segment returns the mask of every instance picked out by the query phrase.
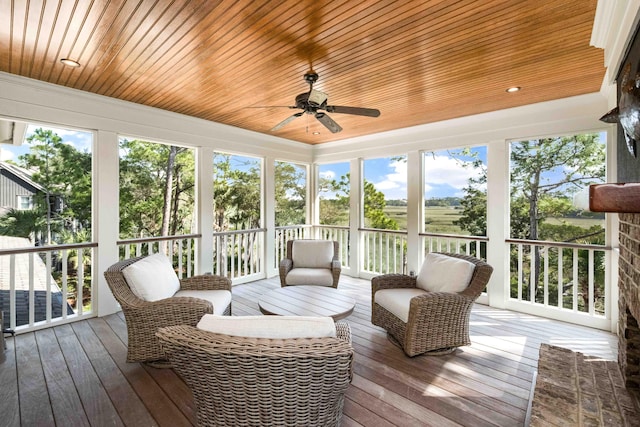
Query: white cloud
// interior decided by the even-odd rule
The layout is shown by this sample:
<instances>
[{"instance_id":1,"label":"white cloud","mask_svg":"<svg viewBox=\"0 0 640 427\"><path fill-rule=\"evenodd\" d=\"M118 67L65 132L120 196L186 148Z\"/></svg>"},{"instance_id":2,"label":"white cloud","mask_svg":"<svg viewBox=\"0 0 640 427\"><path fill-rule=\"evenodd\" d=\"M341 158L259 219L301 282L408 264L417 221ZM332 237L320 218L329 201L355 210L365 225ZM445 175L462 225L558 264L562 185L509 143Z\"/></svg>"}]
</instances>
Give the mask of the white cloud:
<instances>
[{"instance_id":1,"label":"white cloud","mask_svg":"<svg viewBox=\"0 0 640 427\"><path fill-rule=\"evenodd\" d=\"M457 189L462 189L467 186L469 178L476 178L480 176L480 170L473 168L465 168L460 165L461 160L456 160L447 156L425 156L425 193L428 185L431 189L431 185L438 185L447 184Z\"/></svg>"},{"instance_id":2,"label":"white cloud","mask_svg":"<svg viewBox=\"0 0 640 427\"><path fill-rule=\"evenodd\" d=\"M336 175L334 171L328 170L327 171L323 171L319 173L320 178L333 179L334 179Z\"/></svg>"},{"instance_id":3,"label":"white cloud","mask_svg":"<svg viewBox=\"0 0 640 427\"><path fill-rule=\"evenodd\" d=\"M406 199L407 195L406 185L407 183L407 163L403 161L395 161L388 164L393 170L393 172L386 175L384 180L373 184L378 191L382 191L387 199Z\"/></svg>"},{"instance_id":4,"label":"white cloud","mask_svg":"<svg viewBox=\"0 0 640 427\"><path fill-rule=\"evenodd\" d=\"M10 151L9 150L0 148L0 161L2 161L13 160L15 157L14 153L13 153Z\"/></svg>"}]
</instances>

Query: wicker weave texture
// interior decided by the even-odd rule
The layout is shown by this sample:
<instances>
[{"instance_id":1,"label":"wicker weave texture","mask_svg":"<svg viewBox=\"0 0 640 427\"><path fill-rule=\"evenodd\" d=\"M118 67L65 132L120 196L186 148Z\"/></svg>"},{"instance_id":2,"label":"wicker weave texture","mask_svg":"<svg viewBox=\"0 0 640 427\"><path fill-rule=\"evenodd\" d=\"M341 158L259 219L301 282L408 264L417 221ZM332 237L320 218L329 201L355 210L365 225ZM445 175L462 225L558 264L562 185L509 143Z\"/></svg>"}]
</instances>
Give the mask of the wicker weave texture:
<instances>
[{"instance_id":1,"label":"wicker weave texture","mask_svg":"<svg viewBox=\"0 0 640 427\"><path fill-rule=\"evenodd\" d=\"M382 275L372 279L372 323L385 329L400 345L408 356L413 356L429 352L437 353L449 348L470 345L469 330L469 318L474 301L478 298L486 286L491 276L493 269L489 264L477 258L465 255L448 253L441 253L445 255L466 260L474 264L475 268L469 285L464 291L457 293L433 292L413 298L410 304L408 323L405 323L390 312L374 302L376 292L383 289L406 288L416 288L416 277L394 274Z\"/></svg>"},{"instance_id":2,"label":"wicker weave texture","mask_svg":"<svg viewBox=\"0 0 640 427\"><path fill-rule=\"evenodd\" d=\"M107 269L104 274L107 282L115 298L121 306L126 321L128 336L127 362L147 362L160 361L166 359L155 334L160 327L178 325L196 325L204 314L213 313L213 307L211 302L196 298L188 297L175 297L152 302L145 301L137 297L131 290L122 272L124 268L144 258L138 257L118 262ZM180 280L180 285L183 290L231 290L231 281L225 277L209 275L202 275ZM231 315L231 304L225 310L226 315Z\"/></svg>"},{"instance_id":3,"label":"wicker weave texture","mask_svg":"<svg viewBox=\"0 0 640 427\"><path fill-rule=\"evenodd\" d=\"M281 287L289 286L286 283L286 275L295 267L293 264L293 242L296 240L288 240L287 243L286 258L280 261L279 270L279 274ZM334 251L331 270L333 278L332 287L337 289L341 271L341 263L339 259L339 241L333 241Z\"/></svg>"},{"instance_id":4,"label":"wicker weave texture","mask_svg":"<svg viewBox=\"0 0 640 427\"><path fill-rule=\"evenodd\" d=\"M338 426L341 420L345 392L352 378L353 350L350 343L350 331L347 323L337 322L338 338L292 339L264 339L236 337L208 332L187 326L162 327L157 334L164 349L175 370L185 381L192 391L196 402L198 426Z\"/></svg>"}]
</instances>

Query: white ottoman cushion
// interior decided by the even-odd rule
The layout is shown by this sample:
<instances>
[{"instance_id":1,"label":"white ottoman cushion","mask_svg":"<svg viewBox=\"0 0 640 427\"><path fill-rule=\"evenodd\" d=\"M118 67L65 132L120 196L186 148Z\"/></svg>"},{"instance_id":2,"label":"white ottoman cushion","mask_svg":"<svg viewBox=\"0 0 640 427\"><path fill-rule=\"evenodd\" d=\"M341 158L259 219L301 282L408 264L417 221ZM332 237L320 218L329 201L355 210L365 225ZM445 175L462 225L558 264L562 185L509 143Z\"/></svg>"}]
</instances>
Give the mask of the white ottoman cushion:
<instances>
[{"instance_id":1,"label":"white ottoman cushion","mask_svg":"<svg viewBox=\"0 0 640 427\"><path fill-rule=\"evenodd\" d=\"M205 314L197 325L197 328L216 333L234 336L253 338L287 339L292 338L311 338L336 337L335 323L331 317L291 316L220 316Z\"/></svg>"}]
</instances>

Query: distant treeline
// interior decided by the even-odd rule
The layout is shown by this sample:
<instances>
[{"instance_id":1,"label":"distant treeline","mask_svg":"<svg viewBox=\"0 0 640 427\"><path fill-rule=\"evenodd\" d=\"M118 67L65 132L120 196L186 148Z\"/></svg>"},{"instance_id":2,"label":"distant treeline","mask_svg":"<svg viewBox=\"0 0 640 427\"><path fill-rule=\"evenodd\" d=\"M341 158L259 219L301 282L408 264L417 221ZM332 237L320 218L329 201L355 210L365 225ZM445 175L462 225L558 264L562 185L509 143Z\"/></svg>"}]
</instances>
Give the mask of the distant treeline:
<instances>
[{"instance_id":1,"label":"distant treeline","mask_svg":"<svg viewBox=\"0 0 640 427\"><path fill-rule=\"evenodd\" d=\"M445 197L443 198L433 198L425 200L425 207L457 207L461 206L461 198L457 197ZM402 199L395 200L386 200L386 206L407 206L407 201Z\"/></svg>"}]
</instances>

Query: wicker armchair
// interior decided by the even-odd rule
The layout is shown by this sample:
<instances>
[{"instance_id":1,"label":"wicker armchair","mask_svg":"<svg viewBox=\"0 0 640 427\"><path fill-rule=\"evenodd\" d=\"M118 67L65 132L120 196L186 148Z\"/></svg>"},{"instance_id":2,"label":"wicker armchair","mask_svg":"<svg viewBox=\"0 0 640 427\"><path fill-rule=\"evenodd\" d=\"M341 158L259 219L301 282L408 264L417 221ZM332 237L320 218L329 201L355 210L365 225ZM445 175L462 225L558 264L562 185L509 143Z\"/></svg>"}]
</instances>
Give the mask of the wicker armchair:
<instances>
[{"instance_id":1,"label":"wicker armchair","mask_svg":"<svg viewBox=\"0 0 640 427\"><path fill-rule=\"evenodd\" d=\"M287 245L286 258L280 261L279 272L281 285L282 287L294 285L318 285L329 286L337 288L341 271L341 263L339 259L339 242L335 241L316 240L308 239L303 239L299 240L291 240L287 241ZM316 246L324 244L333 244L333 254L326 254L319 250ZM304 257L299 254L294 254L294 247L298 247L297 251L302 250L309 251ZM296 259L302 259L306 261L302 266ZM323 267L317 268L315 264L322 264Z\"/></svg>"},{"instance_id":2,"label":"wicker armchair","mask_svg":"<svg viewBox=\"0 0 640 427\"><path fill-rule=\"evenodd\" d=\"M475 265L468 286L463 291L455 293L443 292L429 292L417 289L417 277L397 274L382 275L372 279L372 323L387 330L390 340L401 347L409 357L429 352L429 354L449 354L458 347L471 344L469 336L469 319L472 306L487 285L493 270L491 266L482 260L464 255L447 253L440 255L466 260ZM411 289L416 294L407 298L408 308L408 322L404 321L376 302L376 293L385 289Z\"/></svg>"},{"instance_id":3,"label":"wicker armchair","mask_svg":"<svg viewBox=\"0 0 640 427\"><path fill-rule=\"evenodd\" d=\"M108 268L104 274L107 282L115 298L121 306L126 322L128 334L128 341L127 362L149 362L155 366L162 367L167 366L166 359L155 334L159 327L177 325L196 325L205 313L214 313L214 308L212 302L197 297L185 296L177 296L156 301L145 301L134 294L126 280L122 270L146 257L138 257L121 261ZM214 275L201 275L180 280L180 291L195 291L196 295L205 295L203 291L216 290L222 290L231 291L231 282L228 278ZM227 316L231 314L231 304L222 309Z\"/></svg>"},{"instance_id":4,"label":"wicker armchair","mask_svg":"<svg viewBox=\"0 0 640 427\"><path fill-rule=\"evenodd\" d=\"M157 334L163 347L175 370L184 380L193 392L197 411L198 426L339 426L342 415L344 394L352 378L353 350L351 344L349 324L343 322L336 322L337 338L300 338L278 339L238 337L210 332L187 326L162 327Z\"/></svg>"}]
</instances>

